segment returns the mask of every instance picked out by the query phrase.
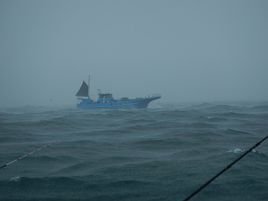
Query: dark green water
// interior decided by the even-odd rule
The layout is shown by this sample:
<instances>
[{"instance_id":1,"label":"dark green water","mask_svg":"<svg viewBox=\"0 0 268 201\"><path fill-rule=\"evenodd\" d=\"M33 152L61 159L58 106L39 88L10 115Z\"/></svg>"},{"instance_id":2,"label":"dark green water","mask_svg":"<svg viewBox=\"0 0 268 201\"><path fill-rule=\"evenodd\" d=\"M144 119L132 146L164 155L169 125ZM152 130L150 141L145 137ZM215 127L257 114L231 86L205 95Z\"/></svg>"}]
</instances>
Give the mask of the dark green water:
<instances>
[{"instance_id":1,"label":"dark green water","mask_svg":"<svg viewBox=\"0 0 268 201\"><path fill-rule=\"evenodd\" d=\"M159 200L180 201L205 181L244 151L268 133L268 104L248 104L236 103L234 104L203 104L187 106L165 105L158 108L139 110L101 110L89 111L66 108L51 109L45 108L30 108L2 109L0 113L0 166L28 153L32 153L0 170L0 200L56 200L129 201L154 201ZM192 200L205 201L268 201L268 142L265 142L256 150L247 156L230 170L220 177Z\"/></svg>"}]
</instances>

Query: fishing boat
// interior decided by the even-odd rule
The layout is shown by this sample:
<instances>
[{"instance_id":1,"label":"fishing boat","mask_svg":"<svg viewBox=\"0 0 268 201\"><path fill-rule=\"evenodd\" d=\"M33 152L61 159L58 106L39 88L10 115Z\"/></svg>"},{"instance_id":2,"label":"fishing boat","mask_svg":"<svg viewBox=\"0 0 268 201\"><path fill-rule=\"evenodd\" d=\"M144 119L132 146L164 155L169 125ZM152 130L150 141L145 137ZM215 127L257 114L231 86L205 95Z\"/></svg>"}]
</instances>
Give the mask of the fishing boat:
<instances>
[{"instance_id":1,"label":"fishing boat","mask_svg":"<svg viewBox=\"0 0 268 201\"><path fill-rule=\"evenodd\" d=\"M79 102L77 105L78 108L87 109L109 108L113 108L117 109L124 108L147 108L150 102L161 98L161 95L155 95L147 96L143 98L129 98L125 97L118 99L114 99L112 94L110 93L101 93L100 89L99 91L98 89L98 97L96 101L95 101L91 98L90 97L90 77L89 75L88 84L84 81L82 83L80 88L76 94L76 96Z\"/></svg>"}]
</instances>

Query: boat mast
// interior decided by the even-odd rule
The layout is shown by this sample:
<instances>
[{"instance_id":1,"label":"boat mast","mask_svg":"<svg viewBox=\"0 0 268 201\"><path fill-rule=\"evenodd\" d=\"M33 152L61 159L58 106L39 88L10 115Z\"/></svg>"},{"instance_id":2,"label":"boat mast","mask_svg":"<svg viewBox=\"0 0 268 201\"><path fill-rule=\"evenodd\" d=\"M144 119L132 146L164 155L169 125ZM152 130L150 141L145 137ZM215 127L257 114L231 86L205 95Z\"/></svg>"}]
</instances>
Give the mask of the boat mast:
<instances>
[{"instance_id":1,"label":"boat mast","mask_svg":"<svg viewBox=\"0 0 268 201\"><path fill-rule=\"evenodd\" d=\"M90 75L89 73L88 80L88 96L90 99Z\"/></svg>"}]
</instances>

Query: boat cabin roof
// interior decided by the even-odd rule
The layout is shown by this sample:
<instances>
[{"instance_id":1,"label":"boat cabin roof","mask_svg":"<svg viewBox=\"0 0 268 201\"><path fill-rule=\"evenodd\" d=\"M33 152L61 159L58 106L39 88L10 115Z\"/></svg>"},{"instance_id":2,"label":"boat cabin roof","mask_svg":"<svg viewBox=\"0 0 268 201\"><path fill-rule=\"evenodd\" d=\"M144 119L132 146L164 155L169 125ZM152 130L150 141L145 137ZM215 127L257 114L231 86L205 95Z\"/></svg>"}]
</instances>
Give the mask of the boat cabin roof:
<instances>
[{"instance_id":1,"label":"boat cabin roof","mask_svg":"<svg viewBox=\"0 0 268 201\"><path fill-rule=\"evenodd\" d=\"M113 98L112 94L110 93L99 93L99 98Z\"/></svg>"}]
</instances>

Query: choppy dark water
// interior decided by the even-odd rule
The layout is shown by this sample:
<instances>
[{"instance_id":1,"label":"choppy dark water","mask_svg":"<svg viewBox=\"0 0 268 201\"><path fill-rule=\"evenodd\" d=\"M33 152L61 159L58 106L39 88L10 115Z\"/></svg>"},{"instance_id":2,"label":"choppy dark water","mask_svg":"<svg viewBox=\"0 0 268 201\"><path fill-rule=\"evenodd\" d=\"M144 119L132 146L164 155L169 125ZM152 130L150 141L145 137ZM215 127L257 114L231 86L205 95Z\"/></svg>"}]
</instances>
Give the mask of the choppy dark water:
<instances>
[{"instance_id":1,"label":"choppy dark water","mask_svg":"<svg viewBox=\"0 0 268 201\"><path fill-rule=\"evenodd\" d=\"M160 200L179 201L235 158L243 151L268 133L268 104L203 104L187 106L164 105L158 108L139 110L101 110L89 111L73 109L19 108L0 111L0 166L44 145L51 144L39 150L5 168L0 169L0 200L81 200L104 201L152 201ZM268 201L268 143L264 142L256 151L251 153L239 163L214 182L193 200L206 201Z\"/></svg>"}]
</instances>

